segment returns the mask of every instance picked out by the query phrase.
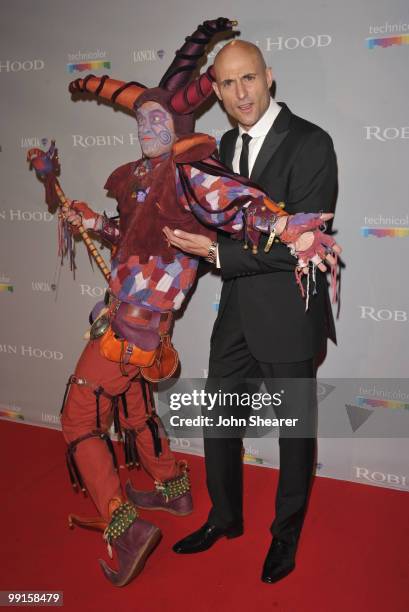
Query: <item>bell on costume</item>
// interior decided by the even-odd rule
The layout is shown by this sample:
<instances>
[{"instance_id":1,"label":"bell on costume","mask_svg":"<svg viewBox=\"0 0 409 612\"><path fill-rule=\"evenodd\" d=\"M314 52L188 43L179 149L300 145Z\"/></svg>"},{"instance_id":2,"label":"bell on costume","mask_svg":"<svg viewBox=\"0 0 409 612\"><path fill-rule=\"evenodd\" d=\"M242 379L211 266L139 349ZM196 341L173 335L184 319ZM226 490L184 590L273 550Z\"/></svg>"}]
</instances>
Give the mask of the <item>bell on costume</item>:
<instances>
[{"instance_id":1,"label":"bell on costume","mask_svg":"<svg viewBox=\"0 0 409 612\"><path fill-rule=\"evenodd\" d=\"M184 471L178 476L163 482L155 482L155 489L152 491L143 491L134 489L129 479L125 488L128 499L139 509L152 510L162 510L178 516L185 516L190 514L193 510L193 502L190 487L190 481L184 465Z\"/></svg>"}]
</instances>

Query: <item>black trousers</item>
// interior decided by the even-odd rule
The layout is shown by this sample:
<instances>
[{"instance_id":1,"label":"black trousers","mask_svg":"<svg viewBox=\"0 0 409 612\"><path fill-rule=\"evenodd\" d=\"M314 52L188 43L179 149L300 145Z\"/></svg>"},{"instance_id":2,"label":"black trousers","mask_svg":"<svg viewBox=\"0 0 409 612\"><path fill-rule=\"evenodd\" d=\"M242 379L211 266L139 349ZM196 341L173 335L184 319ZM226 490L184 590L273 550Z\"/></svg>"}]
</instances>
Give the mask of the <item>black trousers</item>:
<instances>
[{"instance_id":1,"label":"black trousers","mask_svg":"<svg viewBox=\"0 0 409 612\"><path fill-rule=\"evenodd\" d=\"M271 533L292 544L296 544L300 535L308 500L316 452L316 441L313 423L316 415L316 393L311 391L311 384L305 390L304 381L294 381L295 385L287 396L285 404L273 409L277 418L307 415L310 424L307 437L289 436L280 432L279 442L280 462L279 480L275 504L275 518L271 526ZM223 378L233 382L243 389L239 381L246 379L263 379L269 392L273 394L277 387L270 389L274 379L304 379L315 380L316 373L313 359L291 363L268 363L257 361L249 351L242 327L237 300L230 296L234 300L231 308L226 308L211 344L208 387L223 387ZM208 437L205 429L204 440L205 460L208 490L212 504L208 521L221 528L243 524L243 471L242 452L243 446L241 437ZM270 495L266 492L266 503L273 499L273 490Z\"/></svg>"}]
</instances>

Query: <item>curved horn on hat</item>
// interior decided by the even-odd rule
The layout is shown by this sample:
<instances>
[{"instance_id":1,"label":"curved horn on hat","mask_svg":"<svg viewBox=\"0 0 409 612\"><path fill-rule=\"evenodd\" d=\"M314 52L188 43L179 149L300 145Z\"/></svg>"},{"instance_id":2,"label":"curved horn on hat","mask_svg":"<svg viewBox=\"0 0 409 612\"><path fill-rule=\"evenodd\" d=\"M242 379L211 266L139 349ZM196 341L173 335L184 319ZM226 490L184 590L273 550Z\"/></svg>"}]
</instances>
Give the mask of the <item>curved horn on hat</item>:
<instances>
[{"instance_id":1,"label":"curved horn on hat","mask_svg":"<svg viewBox=\"0 0 409 612\"><path fill-rule=\"evenodd\" d=\"M135 102L142 93L146 90L145 86L137 82L126 82L112 79L106 75L99 77L93 75L89 75L83 79L77 79L69 84L69 89L70 93L82 93L86 92L94 95L99 98L104 99L117 104L128 109L133 110Z\"/></svg>"},{"instance_id":2,"label":"curved horn on hat","mask_svg":"<svg viewBox=\"0 0 409 612\"><path fill-rule=\"evenodd\" d=\"M203 22L192 35L187 37L183 46L176 52L174 60L160 81L158 86L172 92L184 87L190 80L199 60L202 58L206 50L206 46L218 32L231 31L234 26L237 25L237 21L232 21L226 18L221 17L217 19Z\"/></svg>"},{"instance_id":3,"label":"curved horn on hat","mask_svg":"<svg viewBox=\"0 0 409 612\"><path fill-rule=\"evenodd\" d=\"M177 114L187 114L191 113L196 109L207 99L212 95L213 91L212 83L214 80L214 70L213 65L208 68L208 70L199 77L175 93L170 100L170 105Z\"/></svg>"}]
</instances>

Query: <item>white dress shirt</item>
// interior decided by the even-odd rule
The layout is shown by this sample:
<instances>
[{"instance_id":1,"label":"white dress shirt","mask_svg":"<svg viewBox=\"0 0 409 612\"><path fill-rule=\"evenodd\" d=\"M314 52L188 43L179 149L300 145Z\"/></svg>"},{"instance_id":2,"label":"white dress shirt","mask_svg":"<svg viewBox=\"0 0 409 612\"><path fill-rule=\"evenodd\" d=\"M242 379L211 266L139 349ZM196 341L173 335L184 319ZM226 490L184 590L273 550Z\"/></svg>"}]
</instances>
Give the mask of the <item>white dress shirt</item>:
<instances>
[{"instance_id":1,"label":"white dress shirt","mask_svg":"<svg viewBox=\"0 0 409 612\"><path fill-rule=\"evenodd\" d=\"M232 167L234 172L239 173L239 163L242 147L242 134L246 132L252 139L249 143L249 174L250 174L263 143L266 136L278 115L281 110L281 106L272 98L270 98L270 104L266 111L256 124L253 125L248 132L239 125L239 135L236 142L235 150ZM220 268L220 262L218 248L217 246L216 253L216 267Z\"/></svg>"},{"instance_id":2,"label":"white dress shirt","mask_svg":"<svg viewBox=\"0 0 409 612\"><path fill-rule=\"evenodd\" d=\"M250 175L265 138L281 109L278 103L272 98L270 98L270 104L263 116L247 132L239 125L239 135L236 142L235 151L232 164L234 172L239 173L239 163L242 147L242 134L247 133L252 139L249 143L249 173Z\"/></svg>"}]
</instances>

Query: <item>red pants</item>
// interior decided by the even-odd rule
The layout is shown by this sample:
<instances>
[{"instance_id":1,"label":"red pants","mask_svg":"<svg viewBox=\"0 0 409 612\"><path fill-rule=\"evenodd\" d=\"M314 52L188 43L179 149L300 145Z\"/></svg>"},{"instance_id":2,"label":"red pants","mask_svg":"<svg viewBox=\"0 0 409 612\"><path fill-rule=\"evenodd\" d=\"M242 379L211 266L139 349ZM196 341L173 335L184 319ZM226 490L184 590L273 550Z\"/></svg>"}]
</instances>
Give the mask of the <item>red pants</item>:
<instances>
[{"instance_id":1,"label":"red pants","mask_svg":"<svg viewBox=\"0 0 409 612\"><path fill-rule=\"evenodd\" d=\"M136 432L135 441L141 465L153 479L160 481L170 480L180 473L174 456L170 449L167 438L161 436L162 451L159 457L155 455L153 435L147 424L148 415L139 380L131 382L138 372L137 366L127 366L128 377L122 374L118 363L109 361L99 353L99 339L89 341L78 362L75 372L76 377L87 381L88 385L71 384L61 418L64 438L68 444L78 441L75 445L75 463L81 475L84 485L102 517L108 519L108 503L111 498L122 496L119 476L114 466L111 453L105 440L97 435L96 431L102 433L107 432L112 422L112 401L103 395L99 395L99 413L100 427L97 426L96 396L94 390L99 387L103 387L104 391L111 396L118 396L126 391L126 400L128 416L126 418L121 403L118 411L121 429Z\"/></svg>"}]
</instances>

